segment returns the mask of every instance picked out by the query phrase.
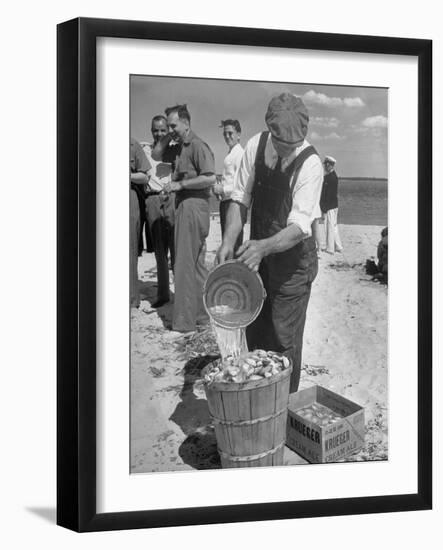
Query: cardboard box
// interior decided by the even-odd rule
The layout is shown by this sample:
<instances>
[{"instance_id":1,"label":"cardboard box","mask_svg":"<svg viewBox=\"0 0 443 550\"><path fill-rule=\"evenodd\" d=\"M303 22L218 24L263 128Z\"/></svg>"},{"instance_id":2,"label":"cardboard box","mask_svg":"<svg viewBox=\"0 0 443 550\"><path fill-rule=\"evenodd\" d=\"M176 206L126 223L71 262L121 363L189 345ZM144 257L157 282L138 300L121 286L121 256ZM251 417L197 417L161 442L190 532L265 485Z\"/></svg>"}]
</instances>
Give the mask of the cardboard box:
<instances>
[{"instance_id":1,"label":"cardboard box","mask_svg":"<svg viewBox=\"0 0 443 550\"><path fill-rule=\"evenodd\" d=\"M290 394L288 408L287 433L286 445L311 463L335 462L363 447L365 442L365 431L364 408L332 391L320 386L314 386L309 388ZM297 411L314 403L324 405L343 418L333 424L326 426L310 421L297 414Z\"/></svg>"}]
</instances>

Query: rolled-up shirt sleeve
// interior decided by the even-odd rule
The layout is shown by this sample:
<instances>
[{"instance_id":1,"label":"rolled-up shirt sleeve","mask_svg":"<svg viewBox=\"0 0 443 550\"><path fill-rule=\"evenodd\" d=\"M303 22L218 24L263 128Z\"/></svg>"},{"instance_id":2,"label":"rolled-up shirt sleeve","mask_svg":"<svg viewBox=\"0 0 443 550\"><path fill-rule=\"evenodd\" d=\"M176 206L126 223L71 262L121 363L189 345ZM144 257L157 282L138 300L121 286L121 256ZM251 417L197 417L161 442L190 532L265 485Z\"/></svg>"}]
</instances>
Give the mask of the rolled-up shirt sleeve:
<instances>
[{"instance_id":1,"label":"rolled-up shirt sleeve","mask_svg":"<svg viewBox=\"0 0 443 550\"><path fill-rule=\"evenodd\" d=\"M258 134L250 139L246 145L239 168L235 174L233 190L231 196L231 200L241 203L247 207L249 207L251 203L253 184L254 186L255 170L255 159L260 138L260 134Z\"/></svg>"},{"instance_id":2,"label":"rolled-up shirt sleeve","mask_svg":"<svg viewBox=\"0 0 443 550\"><path fill-rule=\"evenodd\" d=\"M299 173L297 181L293 193L293 201L292 208L288 216L287 225L296 224L302 231L307 238L312 235L311 226L312 222L321 215L319 204L323 180L323 169L320 158L316 155L312 155L304 163Z\"/></svg>"},{"instance_id":3,"label":"rolled-up shirt sleeve","mask_svg":"<svg viewBox=\"0 0 443 550\"><path fill-rule=\"evenodd\" d=\"M229 158L229 165L224 167L222 182L223 186L223 198L228 200L231 196L234 186L235 176L239 169L244 150L239 143L233 149L226 158L225 163Z\"/></svg>"},{"instance_id":4,"label":"rolled-up shirt sleeve","mask_svg":"<svg viewBox=\"0 0 443 550\"><path fill-rule=\"evenodd\" d=\"M151 164L148 159L139 142L132 140L131 143L131 156L130 161L131 173L140 172L147 173L151 168Z\"/></svg>"},{"instance_id":5,"label":"rolled-up shirt sleeve","mask_svg":"<svg viewBox=\"0 0 443 550\"><path fill-rule=\"evenodd\" d=\"M193 145L193 159L198 175L211 175L215 174L215 165L214 156L212 151L207 144L201 141L194 140Z\"/></svg>"}]
</instances>

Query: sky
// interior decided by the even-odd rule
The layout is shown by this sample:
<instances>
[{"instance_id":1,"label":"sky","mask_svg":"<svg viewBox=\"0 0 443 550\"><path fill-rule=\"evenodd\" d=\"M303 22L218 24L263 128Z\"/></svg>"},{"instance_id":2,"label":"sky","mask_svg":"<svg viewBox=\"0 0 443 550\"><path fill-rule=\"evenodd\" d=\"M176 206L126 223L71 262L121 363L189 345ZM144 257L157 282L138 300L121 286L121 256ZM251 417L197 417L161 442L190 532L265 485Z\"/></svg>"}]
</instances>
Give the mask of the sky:
<instances>
[{"instance_id":1,"label":"sky","mask_svg":"<svg viewBox=\"0 0 443 550\"><path fill-rule=\"evenodd\" d=\"M207 143L214 152L217 173L222 172L223 160L228 151L222 136L221 120L229 118L239 119L242 129L242 146L254 135L266 129L264 118L269 101L274 95L287 91L301 97L308 109L310 119L307 139L315 147L322 158L326 155L332 155L337 161L336 170L338 175L344 177L370 177L387 178L388 170L387 134L388 128L388 90L384 88L354 87L303 83L277 83L132 75L130 84L131 136L140 141L153 141L150 129L152 116L164 113L164 108L180 103L187 103L191 116L192 130Z\"/></svg>"}]
</instances>

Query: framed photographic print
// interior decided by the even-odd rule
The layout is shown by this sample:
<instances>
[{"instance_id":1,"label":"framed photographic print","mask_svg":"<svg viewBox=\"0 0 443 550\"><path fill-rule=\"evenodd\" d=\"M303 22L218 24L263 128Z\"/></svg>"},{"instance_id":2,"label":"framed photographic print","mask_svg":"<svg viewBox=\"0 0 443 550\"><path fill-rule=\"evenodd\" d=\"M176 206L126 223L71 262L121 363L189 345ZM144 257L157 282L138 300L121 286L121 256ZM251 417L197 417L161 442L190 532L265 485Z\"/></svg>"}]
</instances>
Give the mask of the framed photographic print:
<instances>
[{"instance_id":1,"label":"framed photographic print","mask_svg":"<svg viewBox=\"0 0 443 550\"><path fill-rule=\"evenodd\" d=\"M432 186L432 42L425 40L80 18L58 25L58 524L79 531L92 531L429 509L432 504L431 380Z\"/></svg>"}]
</instances>

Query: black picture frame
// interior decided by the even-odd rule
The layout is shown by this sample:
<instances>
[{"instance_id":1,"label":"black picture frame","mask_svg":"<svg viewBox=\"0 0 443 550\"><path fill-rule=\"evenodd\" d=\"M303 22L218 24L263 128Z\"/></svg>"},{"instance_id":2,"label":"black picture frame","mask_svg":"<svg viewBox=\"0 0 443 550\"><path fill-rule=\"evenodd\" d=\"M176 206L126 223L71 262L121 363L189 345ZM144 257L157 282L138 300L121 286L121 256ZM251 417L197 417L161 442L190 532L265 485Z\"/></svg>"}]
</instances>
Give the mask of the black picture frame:
<instances>
[{"instance_id":1,"label":"black picture frame","mask_svg":"<svg viewBox=\"0 0 443 550\"><path fill-rule=\"evenodd\" d=\"M225 27L134 21L80 18L58 24L57 35L57 182L57 318L57 524L79 532L296 518L431 509L432 502L432 207L432 44L430 40ZM98 37L165 40L202 43L258 46L343 52L413 55L418 59L418 288L418 449L417 494L236 505L110 513L96 513L96 318L96 41Z\"/></svg>"}]
</instances>

